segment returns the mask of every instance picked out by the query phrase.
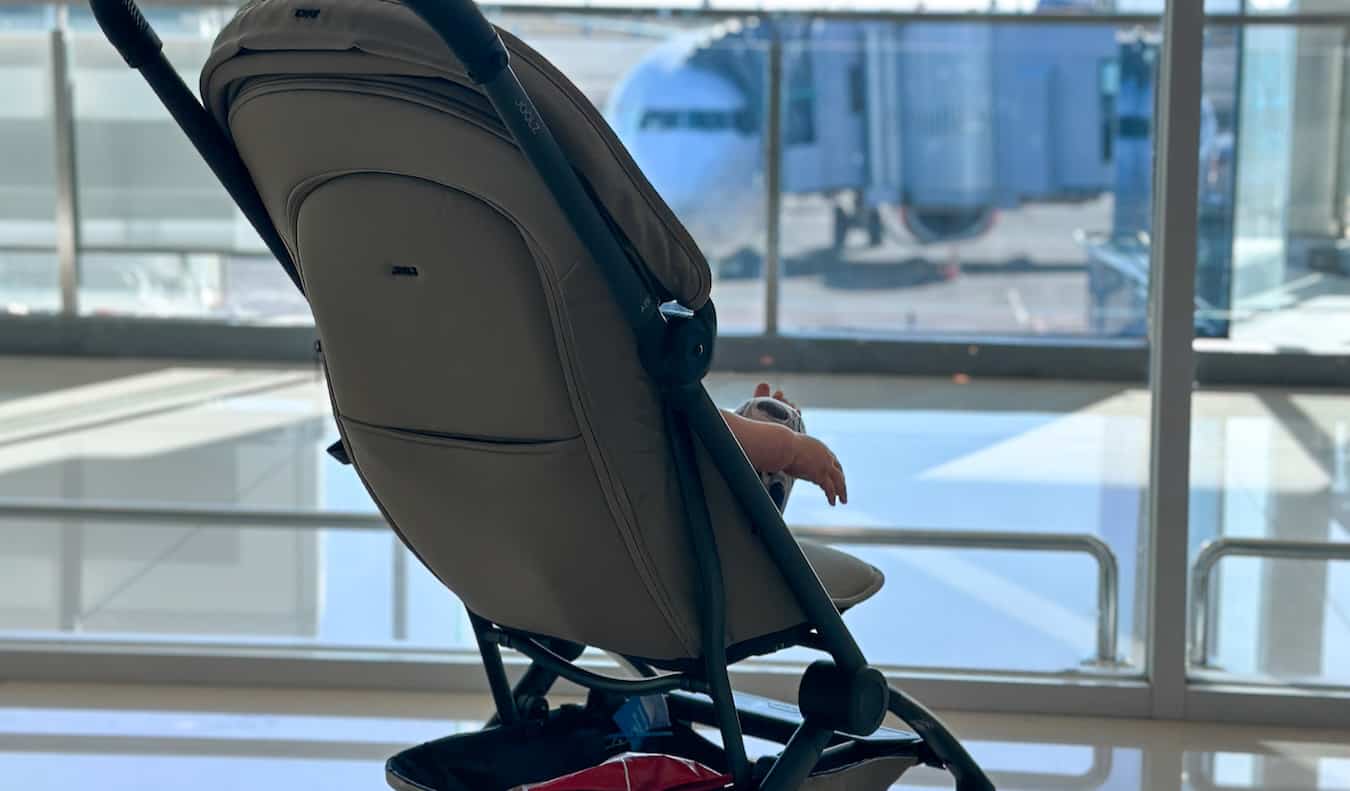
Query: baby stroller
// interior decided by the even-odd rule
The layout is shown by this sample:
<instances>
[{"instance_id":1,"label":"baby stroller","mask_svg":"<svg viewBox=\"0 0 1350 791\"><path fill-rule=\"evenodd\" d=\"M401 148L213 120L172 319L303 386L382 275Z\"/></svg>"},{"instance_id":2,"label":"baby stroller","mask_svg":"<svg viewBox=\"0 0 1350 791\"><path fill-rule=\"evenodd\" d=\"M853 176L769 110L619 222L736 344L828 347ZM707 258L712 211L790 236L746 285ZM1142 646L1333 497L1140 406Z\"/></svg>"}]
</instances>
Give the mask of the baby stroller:
<instances>
[{"instance_id":1,"label":"baby stroller","mask_svg":"<svg viewBox=\"0 0 1350 791\"><path fill-rule=\"evenodd\" d=\"M498 715L484 730L423 744L389 760L389 783L399 789L504 789L575 771L636 747L691 758L732 776L735 789L884 789L915 763L945 767L961 791L993 789L981 770L938 719L871 669L840 615L876 592L883 582L877 569L841 551L796 541L701 383L714 351L716 327L708 263L590 103L540 55L486 21L472 0L253 0L222 30L202 74L200 103L165 61L158 38L131 0L91 0L99 24L132 67L139 69L279 260L312 307L340 441L330 452L351 464L395 532L468 609ZM729 664L796 645L825 653L802 675L797 708L731 692ZM575 663L586 645L623 657L633 677L604 676ZM635 702L660 708L663 722L644 737L617 725ZM544 696L559 677L590 690L585 706L550 707ZM514 649L533 662L512 688L499 650ZM782 751L751 762L745 736L783 743ZM888 711L914 732L880 728ZM719 745L694 728L720 732Z\"/></svg>"}]
</instances>

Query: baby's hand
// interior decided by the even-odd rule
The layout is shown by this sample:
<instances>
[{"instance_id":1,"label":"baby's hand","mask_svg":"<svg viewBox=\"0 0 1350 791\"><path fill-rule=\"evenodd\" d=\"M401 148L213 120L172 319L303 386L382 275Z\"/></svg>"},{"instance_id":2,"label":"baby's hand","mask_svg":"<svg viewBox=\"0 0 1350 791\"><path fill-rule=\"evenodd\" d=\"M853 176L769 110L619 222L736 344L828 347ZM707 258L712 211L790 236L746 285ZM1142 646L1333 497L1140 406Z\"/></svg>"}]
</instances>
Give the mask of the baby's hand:
<instances>
[{"instance_id":1,"label":"baby's hand","mask_svg":"<svg viewBox=\"0 0 1350 791\"><path fill-rule=\"evenodd\" d=\"M824 492L831 506L838 502L846 505L848 501L845 475L839 462L832 451L820 440L805 434L794 434L792 446L792 461L784 468L784 472L794 477L807 480L819 486Z\"/></svg>"},{"instance_id":2,"label":"baby's hand","mask_svg":"<svg viewBox=\"0 0 1350 791\"><path fill-rule=\"evenodd\" d=\"M768 383L761 382L756 387L753 394L755 398L769 397L772 389ZM796 404L787 399L783 391L780 389L772 392L773 398L786 404L798 410Z\"/></svg>"}]
</instances>

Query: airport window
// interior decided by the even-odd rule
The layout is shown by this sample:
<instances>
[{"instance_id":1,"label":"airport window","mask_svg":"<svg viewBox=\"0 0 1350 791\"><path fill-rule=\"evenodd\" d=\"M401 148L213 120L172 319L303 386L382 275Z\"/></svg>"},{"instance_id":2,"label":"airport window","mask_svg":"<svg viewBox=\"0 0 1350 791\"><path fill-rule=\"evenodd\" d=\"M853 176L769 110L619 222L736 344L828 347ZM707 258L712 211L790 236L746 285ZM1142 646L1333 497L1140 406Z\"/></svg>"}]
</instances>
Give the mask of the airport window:
<instances>
[{"instance_id":1,"label":"airport window","mask_svg":"<svg viewBox=\"0 0 1350 791\"><path fill-rule=\"evenodd\" d=\"M1203 600L1191 602L1192 649L1189 660L1193 677L1209 680L1350 686L1350 626L1345 609L1350 593L1350 443L1350 402L1343 393L1290 388L1244 389L1198 393L1193 418L1189 564L1193 589L1202 592ZM1278 552L1281 543L1294 543L1298 552Z\"/></svg>"},{"instance_id":2,"label":"airport window","mask_svg":"<svg viewBox=\"0 0 1350 791\"><path fill-rule=\"evenodd\" d=\"M669 111L665 110L650 110L643 115L639 128L648 131L668 131L685 130L705 132L717 132L730 131L745 132L748 128L750 123L747 112L741 111L709 110Z\"/></svg>"},{"instance_id":3,"label":"airport window","mask_svg":"<svg viewBox=\"0 0 1350 791\"><path fill-rule=\"evenodd\" d=\"M1113 60L1103 60L1099 67L1101 91L1101 143L1102 161L1108 163L1112 162L1116 133L1113 125L1115 101L1119 88L1119 63Z\"/></svg>"},{"instance_id":4,"label":"airport window","mask_svg":"<svg viewBox=\"0 0 1350 791\"><path fill-rule=\"evenodd\" d=\"M1206 630L1179 673L1196 682L1350 688L1345 543L1350 541L1350 404L1334 390L1350 359L1350 59L1340 1L1252 5L1210 0L1201 58L1195 269L1194 345L1203 361L1222 358L1242 384L1213 387L1199 366L1189 435L1150 440L1154 404L1139 361L1159 352L1149 308L1155 298L1162 31L1142 16L1162 12L1163 0L970 4L932 21L914 4L853 17L800 10L774 15L612 13L593 7L497 9L493 19L544 53L594 104L709 261L724 355L787 380L810 406L811 427L849 458L853 502L842 512L804 486L786 512L792 526L919 530L932 545L854 547L895 581L878 609L850 614L850 625L895 672L1027 674L1136 688L1150 680L1150 459L1166 451L1191 460L1188 573L1208 575L1204 602L1173 601ZM92 365L65 383L94 408L86 445L43 437L16 440L37 462L0 452L0 498L159 499L173 508L271 508L343 514L343 526L162 527L109 517L28 519L17 527L26 559L7 568L37 581L0 603L0 639L182 644L207 654L217 646L426 657L473 648L461 608L381 524L358 479L323 452L337 439L323 379L306 366L130 364L115 377ZM85 337L143 326L150 345L174 346L158 319L192 319L208 342L185 351L239 359L244 337L313 340L309 309L143 83L106 43L87 11L71 6L61 35L53 5L0 7L0 148L25 152L0 167L0 319L66 311L57 329ZM216 31L234 10L171 2L152 11L170 60L193 86ZM758 377L720 370L709 380L719 404L740 398ZM52 41L64 41L71 115L62 129ZM262 569L269 580L244 599L192 595L196 582L240 590ZM1004 534L995 548L944 545L961 532ZM911 628L944 640L898 640L894 612L913 610ZM1251 22L1249 14L1319 14L1318 21ZM772 103L780 107L780 150L769 150ZM1288 364L1313 385L1290 387L1278 377ZM59 141L70 140L74 166L62 171Z\"/></svg>"},{"instance_id":5,"label":"airport window","mask_svg":"<svg viewBox=\"0 0 1350 791\"><path fill-rule=\"evenodd\" d=\"M652 110L644 114L639 129L648 130L672 130L679 127L680 119L680 113L673 111Z\"/></svg>"},{"instance_id":6,"label":"airport window","mask_svg":"<svg viewBox=\"0 0 1350 791\"><path fill-rule=\"evenodd\" d=\"M866 100L866 85L864 72L861 65L854 65L849 72L849 83L850 109L857 114L864 111Z\"/></svg>"},{"instance_id":7,"label":"airport window","mask_svg":"<svg viewBox=\"0 0 1350 791\"><path fill-rule=\"evenodd\" d=\"M816 89L813 79L815 72L812 54L809 49L802 49L789 68L786 80L786 116L784 122L783 140L785 145L803 145L813 143L817 140L815 113L816 109Z\"/></svg>"},{"instance_id":8,"label":"airport window","mask_svg":"<svg viewBox=\"0 0 1350 791\"><path fill-rule=\"evenodd\" d=\"M309 323L306 307L265 251L261 242L178 129L166 119L156 98L107 43L86 9L71 10L70 54L79 219L79 311L95 315L136 315L270 323ZM166 54L191 84L205 60L210 42L199 31L215 29L222 15L218 11L159 8L152 20L167 35Z\"/></svg>"},{"instance_id":9,"label":"airport window","mask_svg":"<svg viewBox=\"0 0 1350 791\"><path fill-rule=\"evenodd\" d=\"M1235 341L1261 343L1284 349L1345 350L1350 344L1350 319L1341 307L1350 291L1350 253L1345 244L1344 189L1338 153L1348 124L1341 82L1347 57L1343 31L1316 28L1271 26L1244 31L1218 30L1230 56L1216 47L1206 60L1217 74L1211 83L1224 112L1212 124L1208 138L1202 140L1202 232L1214 233L1214 252L1201 262L1199 277L1215 281L1200 290L1214 293L1208 301L1226 313L1228 336Z\"/></svg>"},{"instance_id":10,"label":"airport window","mask_svg":"<svg viewBox=\"0 0 1350 791\"><path fill-rule=\"evenodd\" d=\"M807 39L801 46L830 52L817 69L825 82L824 63L871 69L889 90L868 94L869 102L857 116L830 117L830 141L856 140L860 156L842 146L820 146L813 161L797 153L784 161L782 325L794 332L858 332L894 338L938 335L1118 339L1143 338L1148 282L1147 247L1130 247L1133 235L1146 231L1151 204L1151 144L1146 119L1151 115L1157 38L1104 24L992 26L912 23L872 27L850 38ZM855 199L841 200L819 186L836 187L839 174L848 174ZM1123 66L1134 50L1143 53L1133 71Z\"/></svg>"},{"instance_id":11,"label":"airport window","mask_svg":"<svg viewBox=\"0 0 1350 791\"><path fill-rule=\"evenodd\" d=\"M1196 327L1206 324L1233 343L1281 350L1275 354L1344 355L1350 348L1350 258L1345 243L1343 143L1349 127L1343 82L1347 60L1345 30L1311 25L1271 25L1240 30L1212 23L1208 31L1204 82L1209 103L1202 129ZM1201 390L1193 406L1189 567L1200 601L1191 601L1191 675L1197 679L1222 682L1271 680L1290 685L1350 685L1350 626L1345 609L1350 599L1350 476L1350 406L1342 391L1284 387ZM1292 543L1300 551L1277 553L1281 543Z\"/></svg>"},{"instance_id":12,"label":"airport window","mask_svg":"<svg viewBox=\"0 0 1350 791\"><path fill-rule=\"evenodd\" d=\"M815 122L812 116L812 107L809 100L796 99L789 103L787 111L787 119L785 124L784 143L788 145L795 145L808 144L815 141Z\"/></svg>"}]
</instances>

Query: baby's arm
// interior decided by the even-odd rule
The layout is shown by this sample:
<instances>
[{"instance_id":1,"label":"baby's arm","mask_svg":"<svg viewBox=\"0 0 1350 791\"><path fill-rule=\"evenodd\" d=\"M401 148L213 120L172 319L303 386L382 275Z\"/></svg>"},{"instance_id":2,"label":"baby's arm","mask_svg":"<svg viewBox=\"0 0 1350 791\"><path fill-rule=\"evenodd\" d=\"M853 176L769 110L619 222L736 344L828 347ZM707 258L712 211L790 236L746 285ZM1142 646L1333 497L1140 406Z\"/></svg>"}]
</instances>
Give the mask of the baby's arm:
<instances>
[{"instance_id":1,"label":"baby's arm","mask_svg":"<svg viewBox=\"0 0 1350 791\"><path fill-rule=\"evenodd\" d=\"M723 416L756 470L761 472L772 473L785 470L793 461L796 432L783 425L750 419L728 410L723 410Z\"/></svg>"},{"instance_id":2,"label":"baby's arm","mask_svg":"<svg viewBox=\"0 0 1350 791\"><path fill-rule=\"evenodd\" d=\"M825 493L832 506L838 501L847 504L847 489L842 467L828 447L815 438L796 432L780 424L756 421L723 409L723 417L757 471L770 473L782 471L794 477L807 480L819 486Z\"/></svg>"}]
</instances>

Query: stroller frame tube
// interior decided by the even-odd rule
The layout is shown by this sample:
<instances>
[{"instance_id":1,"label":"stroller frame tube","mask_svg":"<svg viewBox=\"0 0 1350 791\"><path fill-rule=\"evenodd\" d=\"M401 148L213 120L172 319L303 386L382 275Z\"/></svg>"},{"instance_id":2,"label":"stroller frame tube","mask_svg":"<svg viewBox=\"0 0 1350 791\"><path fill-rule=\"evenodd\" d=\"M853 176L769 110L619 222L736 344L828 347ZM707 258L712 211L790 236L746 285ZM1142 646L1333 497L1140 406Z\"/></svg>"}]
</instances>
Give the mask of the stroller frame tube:
<instances>
[{"instance_id":1,"label":"stroller frame tube","mask_svg":"<svg viewBox=\"0 0 1350 791\"><path fill-rule=\"evenodd\" d=\"M171 65L162 51L162 42L142 15L134 0L91 0L91 8L99 25L130 67L138 71L186 135L302 295L304 288L298 269L271 219L237 150Z\"/></svg>"},{"instance_id":2,"label":"stroller frame tube","mask_svg":"<svg viewBox=\"0 0 1350 791\"><path fill-rule=\"evenodd\" d=\"M696 690L710 696L737 790L754 788L739 719L730 685L725 652L725 597L720 563L694 454L694 438L701 442L728 483L819 638L812 643L832 655L837 680L859 678L871 671L863 654L702 383L713 354L712 302L696 313L665 311L620 243L510 67L506 47L473 0L404 0L444 41L488 97L525 157L529 160L604 276L618 307L632 329L644 368L662 386L693 552L701 578L699 606L703 632L703 675L688 673L638 681L606 678L589 673L530 638L519 639L470 613L501 721L510 723L519 716L515 691L508 691L498 645L518 648L547 672L596 688L639 696L663 687ZM276 229L236 148L167 62L159 39L132 0L89 0L98 23L128 64L143 76L303 294L299 270ZM927 709L881 681L882 706L908 723L955 778L957 791L992 791L993 785L950 732ZM840 730L825 720L838 718L833 711L805 711L806 716L758 787L766 791L792 791L800 786ZM880 724L880 716L854 730L865 736ZM839 700L841 711L852 702Z\"/></svg>"},{"instance_id":3,"label":"stroller frame tube","mask_svg":"<svg viewBox=\"0 0 1350 791\"><path fill-rule=\"evenodd\" d=\"M519 721L518 703L508 680L498 644L490 639L489 626L486 621L469 610L468 615L484 665L485 671L499 722L507 726L514 725Z\"/></svg>"}]
</instances>

